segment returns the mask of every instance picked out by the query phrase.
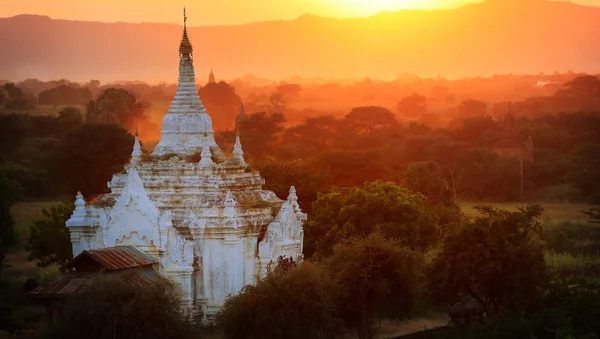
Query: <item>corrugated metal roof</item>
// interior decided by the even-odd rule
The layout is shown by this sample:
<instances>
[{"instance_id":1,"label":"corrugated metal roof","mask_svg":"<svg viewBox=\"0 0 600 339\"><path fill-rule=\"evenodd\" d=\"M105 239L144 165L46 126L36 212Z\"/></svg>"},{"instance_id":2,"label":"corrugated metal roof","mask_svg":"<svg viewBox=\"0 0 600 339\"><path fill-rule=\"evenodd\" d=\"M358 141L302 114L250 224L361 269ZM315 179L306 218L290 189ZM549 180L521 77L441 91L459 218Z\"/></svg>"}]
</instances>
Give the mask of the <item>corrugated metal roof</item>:
<instances>
[{"instance_id":1,"label":"corrugated metal roof","mask_svg":"<svg viewBox=\"0 0 600 339\"><path fill-rule=\"evenodd\" d=\"M63 277L47 285L39 287L27 293L27 295L42 296L40 295L53 296L77 295L86 291L91 283L93 277L85 273L74 273Z\"/></svg>"},{"instance_id":2,"label":"corrugated metal roof","mask_svg":"<svg viewBox=\"0 0 600 339\"><path fill-rule=\"evenodd\" d=\"M67 266L67 268L75 267L78 260L83 256L87 256L100 264L105 270L118 270L131 268L150 265L157 263L155 259L149 255L139 250L132 246L121 246L119 247L112 247L95 250L84 251L72 260Z\"/></svg>"},{"instance_id":3,"label":"corrugated metal roof","mask_svg":"<svg viewBox=\"0 0 600 339\"><path fill-rule=\"evenodd\" d=\"M47 285L39 287L27 293L27 295L39 297L62 297L68 295L80 295L86 292L94 279L104 273L97 272L88 272L84 273L71 273ZM127 276L128 278L127 283L137 286L147 286L164 278L157 272L151 269L141 269L137 270L138 274Z\"/></svg>"}]
</instances>

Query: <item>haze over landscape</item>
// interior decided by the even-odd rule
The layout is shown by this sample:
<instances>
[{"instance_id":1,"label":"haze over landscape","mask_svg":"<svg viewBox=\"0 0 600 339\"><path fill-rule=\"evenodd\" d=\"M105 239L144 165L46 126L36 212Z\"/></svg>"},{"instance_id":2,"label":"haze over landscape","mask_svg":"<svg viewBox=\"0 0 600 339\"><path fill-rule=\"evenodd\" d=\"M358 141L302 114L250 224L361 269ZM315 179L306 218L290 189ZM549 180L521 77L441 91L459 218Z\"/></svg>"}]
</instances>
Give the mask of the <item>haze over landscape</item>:
<instances>
[{"instance_id":1,"label":"haze over landscape","mask_svg":"<svg viewBox=\"0 0 600 339\"><path fill-rule=\"evenodd\" d=\"M600 68L600 6L600 0L555 1L537 0L0 0L0 338L39 339L72 338L101 339L585 339L600 338Z\"/></svg>"},{"instance_id":2,"label":"haze over landscape","mask_svg":"<svg viewBox=\"0 0 600 339\"><path fill-rule=\"evenodd\" d=\"M446 10L403 10L379 13L368 17L337 19L309 14L292 20L259 22L226 26L189 27L189 34L195 48L196 74L207 74L212 67L222 79L232 79L251 74L264 78L283 79L294 77L336 79L369 77L391 81L405 73L426 77L462 78L498 74L531 74L573 71L578 72L600 72L600 51L595 47L600 39L600 8L567 2L536 0L517 1L489 0ZM177 75L174 67L177 63L176 43L181 32L181 24L137 23L107 23L72 20L59 20L44 16L21 15L0 20L0 43L8 47L0 56L0 78L18 80L34 77L41 79L67 78L73 81L88 81L96 78L102 81L129 80L173 82ZM190 22L200 16L211 12L211 6L191 12ZM5 2L3 9L12 5ZM255 18L250 12L247 19Z\"/></svg>"}]
</instances>

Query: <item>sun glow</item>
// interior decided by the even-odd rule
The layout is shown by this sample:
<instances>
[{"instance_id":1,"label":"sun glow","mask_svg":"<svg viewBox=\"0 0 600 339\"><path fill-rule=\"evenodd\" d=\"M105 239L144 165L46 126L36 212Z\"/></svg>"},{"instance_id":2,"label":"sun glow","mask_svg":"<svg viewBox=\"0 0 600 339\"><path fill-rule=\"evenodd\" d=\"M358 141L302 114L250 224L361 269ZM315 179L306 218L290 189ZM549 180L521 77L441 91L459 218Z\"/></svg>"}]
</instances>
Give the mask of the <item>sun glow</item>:
<instances>
[{"instance_id":1,"label":"sun glow","mask_svg":"<svg viewBox=\"0 0 600 339\"><path fill-rule=\"evenodd\" d=\"M383 11L393 11L403 9L426 9L445 8L452 7L456 5L464 4L467 1L455 0L324 0L330 2L330 4L335 6L345 14L360 15L371 15Z\"/></svg>"}]
</instances>

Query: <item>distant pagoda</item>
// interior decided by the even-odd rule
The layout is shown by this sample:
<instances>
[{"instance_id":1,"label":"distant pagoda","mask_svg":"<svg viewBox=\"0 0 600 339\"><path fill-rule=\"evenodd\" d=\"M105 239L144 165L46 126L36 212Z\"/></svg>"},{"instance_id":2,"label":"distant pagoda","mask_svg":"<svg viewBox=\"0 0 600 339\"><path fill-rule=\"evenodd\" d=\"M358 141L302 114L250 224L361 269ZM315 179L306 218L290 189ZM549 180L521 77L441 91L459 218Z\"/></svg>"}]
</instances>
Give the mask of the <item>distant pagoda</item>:
<instances>
[{"instance_id":1,"label":"distant pagoda","mask_svg":"<svg viewBox=\"0 0 600 339\"><path fill-rule=\"evenodd\" d=\"M216 81L215 76L211 67L211 71L210 71L208 83L215 83Z\"/></svg>"}]
</instances>

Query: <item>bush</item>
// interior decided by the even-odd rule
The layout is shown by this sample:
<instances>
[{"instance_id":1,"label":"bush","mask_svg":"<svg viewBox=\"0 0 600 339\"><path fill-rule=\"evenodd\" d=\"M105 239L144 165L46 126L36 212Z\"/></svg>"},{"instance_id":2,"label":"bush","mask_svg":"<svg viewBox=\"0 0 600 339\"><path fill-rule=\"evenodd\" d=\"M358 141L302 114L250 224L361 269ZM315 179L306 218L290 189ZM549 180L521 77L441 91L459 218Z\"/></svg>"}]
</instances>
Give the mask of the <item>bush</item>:
<instances>
[{"instance_id":1,"label":"bush","mask_svg":"<svg viewBox=\"0 0 600 339\"><path fill-rule=\"evenodd\" d=\"M558 253L566 253L578 256L584 255L589 256L600 254L600 225L587 222L578 222L566 221L561 223L545 225L543 234L546 245L549 250Z\"/></svg>"},{"instance_id":2,"label":"bush","mask_svg":"<svg viewBox=\"0 0 600 339\"><path fill-rule=\"evenodd\" d=\"M426 338L462 339L478 339L482 338L491 339L520 338L553 339L570 339L574 338L575 331L571 325L569 317L563 312L557 310L549 309L533 315L523 314L516 314L508 316L490 319L490 324L464 331L455 330L443 333L438 335L434 334L426 336Z\"/></svg>"},{"instance_id":3,"label":"bush","mask_svg":"<svg viewBox=\"0 0 600 339\"><path fill-rule=\"evenodd\" d=\"M429 289L435 297L446 301L461 294L466 294L480 302L488 314L498 314L503 309L522 309L535 300L540 294L541 288L548 278L543 246L539 238L541 230L538 219L544 210L539 206L532 205L515 212L497 209L490 206L481 206L477 208L482 215L466 222L457 230L446 234L442 247L429 269Z\"/></svg>"},{"instance_id":4,"label":"bush","mask_svg":"<svg viewBox=\"0 0 600 339\"><path fill-rule=\"evenodd\" d=\"M156 281L149 285L141 286L131 281L142 279L136 275L142 273L131 271L120 274L106 274L95 279L88 290L83 296L70 299L64 307L61 321L52 329L45 333L45 338L85 338L89 339L112 338L144 339L148 338L177 339L192 338L192 327L188 322L181 308L180 299L173 284L166 280Z\"/></svg>"},{"instance_id":5,"label":"bush","mask_svg":"<svg viewBox=\"0 0 600 339\"><path fill-rule=\"evenodd\" d=\"M315 265L307 262L300 264L293 268L284 268L281 261L277 268L269 271L264 278L259 278L255 285L246 286L240 293L227 299L217 317L217 323L224 328L226 338L235 339L325 339L338 337L342 331L341 323L337 313L335 297L337 290L337 286L325 272Z\"/></svg>"},{"instance_id":6,"label":"bush","mask_svg":"<svg viewBox=\"0 0 600 339\"><path fill-rule=\"evenodd\" d=\"M385 318L401 321L409 318L414 308L421 291L422 271L422 256L404 246L398 241L387 239L377 230L366 238L354 238L335 247L334 254L325 262L339 287L340 298L339 311L347 328L356 332L361 339L367 339L374 338L379 329L378 324Z\"/></svg>"},{"instance_id":7,"label":"bush","mask_svg":"<svg viewBox=\"0 0 600 339\"><path fill-rule=\"evenodd\" d=\"M71 216L75 207L73 202L65 202L59 205L53 206L48 210L43 208L44 218L34 221L30 227L30 236L28 240L27 249L30 253L28 257L29 261L38 260L37 267L46 267L57 264L61 270L73 257L70 235L66 222Z\"/></svg>"}]
</instances>

